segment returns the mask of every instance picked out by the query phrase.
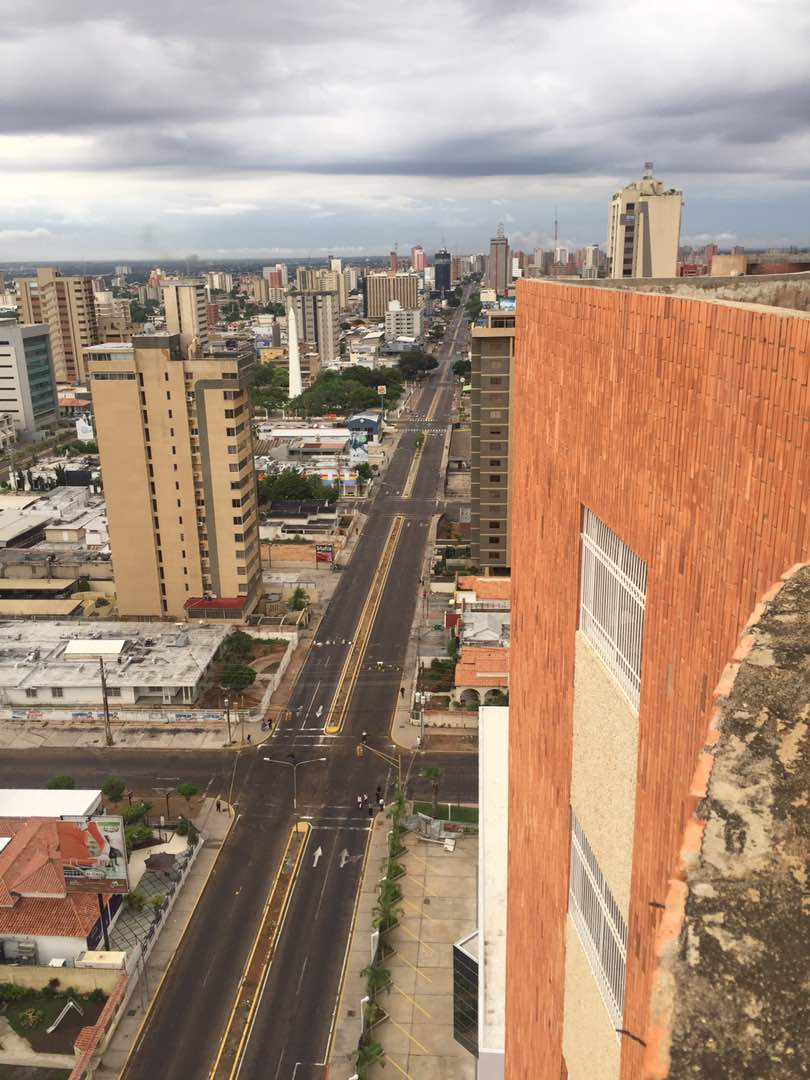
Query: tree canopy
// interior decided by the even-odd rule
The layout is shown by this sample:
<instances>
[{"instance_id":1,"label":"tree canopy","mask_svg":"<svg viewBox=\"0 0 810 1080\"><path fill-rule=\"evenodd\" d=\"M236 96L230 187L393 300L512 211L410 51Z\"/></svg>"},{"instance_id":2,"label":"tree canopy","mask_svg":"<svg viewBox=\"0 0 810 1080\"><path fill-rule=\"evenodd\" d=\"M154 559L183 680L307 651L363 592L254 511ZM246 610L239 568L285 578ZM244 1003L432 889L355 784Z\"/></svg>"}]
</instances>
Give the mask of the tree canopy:
<instances>
[{"instance_id":1,"label":"tree canopy","mask_svg":"<svg viewBox=\"0 0 810 1080\"><path fill-rule=\"evenodd\" d=\"M421 377L428 372L438 367L438 361L430 354L417 350L410 352L402 353L399 357L398 362L400 370L405 378Z\"/></svg>"},{"instance_id":2,"label":"tree canopy","mask_svg":"<svg viewBox=\"0 0 810 1080\"><path fill-rule=\"evenodd\" d=\"M323 484L318 477L306 477L292 469L287 469L276 475L265 477L258 482L258 498L261 505L278 501L296 501L313 499L331 501L337 498L338 493L336 488Z\"/></svg>"},{"instance_id":3,"label":"tree canopy","mask_svg":"<svg viewBox=\"0 0 810 1080\"><path fill-rule=\"evenodd\" d=\"M321 415L328 413L348 414L373 408L380 404L376 386L384 384L387 388L386 404L394 404L402 394L403 387L402 374L398 369L391 367L369 369L362 367L351 367L339 371L329 370L321 373L312 385L290 403L291 411L304 416Z\"/></svg>"}]
</instances>

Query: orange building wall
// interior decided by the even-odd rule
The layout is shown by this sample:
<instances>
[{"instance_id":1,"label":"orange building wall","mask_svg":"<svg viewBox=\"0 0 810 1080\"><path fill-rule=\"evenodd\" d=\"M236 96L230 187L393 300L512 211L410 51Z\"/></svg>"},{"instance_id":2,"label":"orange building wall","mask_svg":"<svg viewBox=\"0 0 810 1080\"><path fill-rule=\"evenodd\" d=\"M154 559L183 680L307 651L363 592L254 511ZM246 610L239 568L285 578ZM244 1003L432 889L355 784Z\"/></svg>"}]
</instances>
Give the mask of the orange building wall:
<instances>
[{"instance_id":1,"label":"orange building wall","mask_svg":"<svg viewBox=\"0 0 810 1080\"><path fill-rule=\"evenodd\" d=\"M514 428L512 669L510 701L510 808L506 1063L508 1080L559 1080L561 1069L564 934L567 888L574 642L578 616L581 508L588 506L648 563L647 609L643 649L635 845L630 909L625 1028L642 1039L646 1036L654 938L667 883L686 821L686 795L706 730L712 691L758 597L791 565L810 556L810 318L795 313L667 296L528 281L518 284ZM622 1041L622 1080L639 1076L643 1047L625 1037Z\"/></svg>"}]
</instances>

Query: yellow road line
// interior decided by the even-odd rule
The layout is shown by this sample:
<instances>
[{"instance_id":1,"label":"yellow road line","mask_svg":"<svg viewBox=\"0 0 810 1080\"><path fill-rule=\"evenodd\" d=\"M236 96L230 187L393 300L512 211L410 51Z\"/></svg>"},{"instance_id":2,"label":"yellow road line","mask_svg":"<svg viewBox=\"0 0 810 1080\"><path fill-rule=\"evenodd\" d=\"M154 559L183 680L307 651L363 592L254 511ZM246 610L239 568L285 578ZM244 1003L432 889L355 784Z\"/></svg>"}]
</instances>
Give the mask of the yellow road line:
<instances>
[{"instance_id":1,"label":"yellow road line","mask_svg":"<svg viewBox=\"0 0 810 1080\"><path fill-rule=\"evenodd\" d=\"M356 629L353 643L346 658L324 726L325 734L337 734L342 730L373 627L383 596L385 587L394 559L404 520L403 515L397 515L393 520L374 579Z\"/></svg>"},{"instance_id":2,"label":"yellow road line","mask_svg":"<svg viewBox=\"0 0 810 1080\"><path fill-rule=\"evenodd\" d=\"M432 1019L431 1014L425 1009L413 998L404 991L392 981L392 988L396 990L412 1004L416 1008L420 1010L428 1019Z\"/></svg>"},{"instance_id":3,"label":"yellow road line","mask_svg":"<svg viewBox=\"0 0 810 1080\"><path fill-rule=\"evenodd\" d=\"M400 922L399 928L410 935L414 940L420 944L426 949L433 954L435 954L435 949L426 942L425 942L401 923Z\"/></svg>"},{"instance_id":4,"label":"yellow road line","mask_svg":"<svg viewBox=\"0 0 810 1080\"><path fill-rule=\"evenodd\" d=\"M236 815L231 820L216 857L211 866L192 910L189 915L177 945L149 1003L138 1031L132 1043L120 1075L121 1080L123 1080L140 1044L141 1039L145 1032L163 987L165 981L181 953L184 940L199 905L205 893L206 889L231 830L236 822ZM201 836L199 843L203 842Z\"/></svg>"},{"instance_id":5,"label":"yellow road line","mask_svg":"<svg viewBox=\"0 0 810 1080\"><path fill-rule=\"evenodd\" d=\"M426 1054L431 1056L431 1051L412 1035L389 1015L386 1020L391 1023L401 1031L410 1040Z\"/></svg>"},{"instance_id":6,"label":"yellow road line","mask_svg":"<svg viewBox=\"0 0 810 1080\"><path fill-rule=\"evenodd\" d=\"M390 1054L383 1053L383 1058L394 1066L406 1080L414 1080L414 1078L402 1068Z\"/></svg>"},{"instance_id":7,"label":"yellow road line","mask_svg":"<svg viewBox=\"0 0 810 1080\"><path fill-rule=\"evenodd\" d=\"M408 960L395 949L391 956L396 956L404 963L412 969L427 982L431 983L434 981L430 978L416 966Z\"/></svg>"},{"instance_id":8,"label":"yellow road line","mask_svg":"<svg viewBox=\"0 0 810 1080\"><path fill-rule=\"evenodd\" d=\"M209 1074L210 1079L216 1076L226 1048L226 1043L231 1033L240 1003L242 990L261 940L261 930L275 896L277 887L292 845L297 835L303 832L304 836L291 871L279 916L267 949L267 956L245 1021L232 1068L227 1075L232 1079L238 1071L247 1038L269 971L277 939L283 925L293 887L296 881L301 862L308 843L311 827L308 822L296 822L291 829L288 840L263 911L257 935L241 977L234 1002L218 1050L214 1064Z\"/></svg>"}]
</instances>

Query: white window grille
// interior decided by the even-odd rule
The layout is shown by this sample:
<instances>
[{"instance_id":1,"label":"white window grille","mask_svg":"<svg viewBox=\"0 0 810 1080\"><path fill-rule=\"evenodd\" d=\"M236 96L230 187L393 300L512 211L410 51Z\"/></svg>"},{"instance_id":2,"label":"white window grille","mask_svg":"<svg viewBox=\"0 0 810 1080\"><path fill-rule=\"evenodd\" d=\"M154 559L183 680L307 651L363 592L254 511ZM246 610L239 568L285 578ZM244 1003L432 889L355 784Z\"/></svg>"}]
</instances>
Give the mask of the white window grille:
<instances>
[{"instance_id":1,"label":"white window grille","mask_svg":"<svg viewBox=\"0 0 810 1080\"><path fill-rule=\"evenodd\" d=\"M639 705L642 647L647 576L646 564L606 525L587 508L584 514L582 537L582 569L580 611L580 628L605 664L636 711Z\"/></svg>"},{"instance_id":2,"label":"white window grille","mask_svg":"<svg viewBox=\"0 0 810 1080\"><path fill-rule=\"evenodd\" d=\"M571 848L569 890L569 912L576 929L615 1031L622 1027L625 986L627 927L624 919L599 867L596 857L573 810L571 816Z\"/></svg>"}]
</instances>

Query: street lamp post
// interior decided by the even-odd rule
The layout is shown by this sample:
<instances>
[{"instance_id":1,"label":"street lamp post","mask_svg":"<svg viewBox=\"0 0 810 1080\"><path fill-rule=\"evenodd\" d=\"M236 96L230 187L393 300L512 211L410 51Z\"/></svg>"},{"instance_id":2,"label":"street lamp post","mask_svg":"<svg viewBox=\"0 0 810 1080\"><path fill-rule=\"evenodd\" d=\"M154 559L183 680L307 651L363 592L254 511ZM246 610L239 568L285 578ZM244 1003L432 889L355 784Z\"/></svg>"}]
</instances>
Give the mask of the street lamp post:
<instances>
[{"instance_id":1,"label":"street lamp post","mask_svg":"<svg viewBox=\"0 0 810 1080\"><path fill-rule=\"evenodd\" d=\"M231 742L230 710L230 699L226 696L224 699L224 704L226 712L227 738L228 745L230 746Z\"/></svg>"},{"instance_id":2,"label":"street lamp post","mask_svg":"<svg viewBox=\"0 0 810 1080\"><path fill-rule=\"evenodd\" d=\"M327 762L327 758L323 757L311 759L306 759L302 761L295 761L295 755L290 753L289 757L293 760L286 761L279 759L274 759L267 756L263 756L263 761L273 764L281 765L292 769L293 785L293 809L297 812L297 768L307 764Z\"/></svg>"}]
</instances>

